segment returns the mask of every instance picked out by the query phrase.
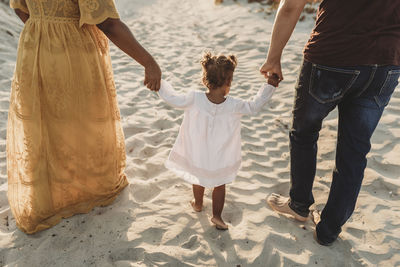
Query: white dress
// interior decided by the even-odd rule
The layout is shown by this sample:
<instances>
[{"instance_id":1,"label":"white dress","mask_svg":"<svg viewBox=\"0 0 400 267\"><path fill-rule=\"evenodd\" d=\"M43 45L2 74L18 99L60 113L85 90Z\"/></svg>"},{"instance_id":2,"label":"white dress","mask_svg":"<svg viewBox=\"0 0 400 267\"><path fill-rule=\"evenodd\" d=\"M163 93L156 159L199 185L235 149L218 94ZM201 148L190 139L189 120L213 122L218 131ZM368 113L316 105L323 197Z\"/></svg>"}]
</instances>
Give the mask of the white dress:
<instances>
[{"instance_id":1,"label":"white dress","mask_svg":"<svg viewBox=\"0 0 400 267\"><path fill-rule=\"evenodd\" d=\"M174 172L188 182L192 184L200 185L204 187L214 187L233 182L241 165L241 124L240 120L242 115L249 114L256 114L268 102L276 88L268 84L262 85L254 99L250 101L246 101L227 96L225 101L219 104L215 104L209 101L205 93L200 91L191 91L184 95L177 94L172 87L167 81L162 80L159 95L162 99L170 105L177 108L184 109L184 118L176 141L165 164L166 167Z\"/></svg>"}]
</instances>

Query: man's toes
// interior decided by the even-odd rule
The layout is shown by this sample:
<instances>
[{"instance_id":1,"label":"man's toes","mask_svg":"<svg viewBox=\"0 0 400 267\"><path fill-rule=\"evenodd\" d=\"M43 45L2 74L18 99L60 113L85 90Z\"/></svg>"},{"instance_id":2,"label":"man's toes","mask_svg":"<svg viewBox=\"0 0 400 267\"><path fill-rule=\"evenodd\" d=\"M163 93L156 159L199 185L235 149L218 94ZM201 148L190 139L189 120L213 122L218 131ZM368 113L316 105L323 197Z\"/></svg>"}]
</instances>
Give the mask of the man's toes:
<instances>
[{"instance_id":1,"label":"man's toes","mask_svg":"<svg viewBox=\"0 0 400 267\"><path fill-rule=\"evenodd\" d=\"M270 202L276 202L277 200L278 199L274 196L270 196L266 199Z\"/></svg>"},{"instance_id":2,"label":"man's toes","mask_svg":"<svg viewBox=\"0 0 400 267\"><path fill-rule=\"evenodd\" d=\"M280 198L276 196L271 196L267 199L267 203L268 202L273 205L276 206L281 206L286 202L282 202Z\"/></svg>"},{"instance_id":3,"label":"man's toes","mask_svg":"<svg viewBox=\"0 0 400 267\"><path fill-rule=\"evenodd\" d=\"M267 203L271 205L275 205L276 203L276 201L272 198L267 198Z\"/></svg>"},{"instance_id":4,"label":"man's toes","mask_svg":"<svg viewBox=\"0 0 400 267\"><path fill-rule=\"evenodd\" d=\"M272 195L267 199L270 199L272 201L277 202L279 198L280 197L276 195Z\"/></svg>"}]
</instances>

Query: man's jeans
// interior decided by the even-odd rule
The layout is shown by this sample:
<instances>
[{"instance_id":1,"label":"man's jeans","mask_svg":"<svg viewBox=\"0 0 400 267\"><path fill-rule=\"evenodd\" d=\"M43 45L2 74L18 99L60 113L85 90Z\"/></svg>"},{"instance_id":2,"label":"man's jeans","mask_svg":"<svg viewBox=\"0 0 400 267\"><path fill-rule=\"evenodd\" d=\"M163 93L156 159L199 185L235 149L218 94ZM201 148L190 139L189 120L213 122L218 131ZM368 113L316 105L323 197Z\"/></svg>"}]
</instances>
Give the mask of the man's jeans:
<instances>
[{"instance_id":1,"label":"man's jeans","mask_svg":"<svg viewBox=\"0 0 400 267\"><path fill-rule=\"evenodd\" d=\"M316 170L317 142L323 119L337 106L339 111L336 156L336 166L333 172L333 178L328 201L321 215L321 220L316 229L319 241L328 243L333 242L341 231L341 227L352 214L359 193L367 162L366 157L371 148L370 139L381 117L383 110L388 103L394 90L397 85L400 74L400 66L367 66L345 67L331 67L323 66L304 61L296 87L296 94L293 112L293 124L290 133L291 171L290 207L302 216L308 216L309 208L314 202L312 188Z\"/></svg>"}]
</instances>

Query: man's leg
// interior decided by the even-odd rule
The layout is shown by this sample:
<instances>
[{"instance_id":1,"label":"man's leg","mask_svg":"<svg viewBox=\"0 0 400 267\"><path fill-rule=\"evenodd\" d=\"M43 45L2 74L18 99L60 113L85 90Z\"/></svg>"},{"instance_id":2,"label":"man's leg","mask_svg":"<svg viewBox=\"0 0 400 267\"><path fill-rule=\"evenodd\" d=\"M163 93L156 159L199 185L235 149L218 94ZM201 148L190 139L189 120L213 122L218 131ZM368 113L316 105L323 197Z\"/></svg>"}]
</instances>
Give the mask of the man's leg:
<instances>
[{"instance_id":1,"label":"man's leg","mask_svg":"<svg viewBox=\"0 0 400 267\"><path fill-rule=\"evenodd\" d=\"M319 110L313 110L311 106L306 106L296 109L297 105L297 100L296 103L293 118L293 126L289 134L290 140L290 168L291 174L290 201L289 206L300 215L307 217L309 212L309 208L314 202L312 191L316 170L317 154L317 142L319 137L319 133L323 120L334 107L324 107ZM322 105L318 103L317 105Z\"/></svg>"},{"instance_id":2,"label":"man's leg","mask_svg":"<svg viewBox=\"0 0 400 267\"><path fill-rule=\"evenodd\" d=\"M318 239L324 244L328 244L334 242L341 231L341 226L346 222L353 212L361 186L367 162L366 156L370 150L371 146L370 139L381 117L384 108L380 108L373 102L369 106L362 103L367 101L374 102L374 98L368 99L366 98L362 100L358 99L351 101L339 104L339 120L336 157L336 166L333 172L333 178L328 201L321 215L321 220L318 224L316 229Z\"/></svg>"},{"instance_id":3,"label":"man's leg","mask_svg":"<svg viewBox=\"0 0 400 267\"><path fill-rule=\"evenodd\" d=\"M297 219L302 221L308 217L309 211L309 207L315 202L312 193L312 188L316 170L317 143L323 119L335 108L337 102L322 103L317 101L309 92L312 64L304 61L296 87L296 93L295 102L293 110L293 123L290 132L290 152L291 174L290 200L286 203L288 199L274 194L268 198L268 204L274 209L280 212L292 215ZM294 214L301 215L299 217Z\"/></svg>"},{"instance_id":4,"label":"man's leg","mask_svg":"<svg viewBox=\"0 0 400 267\"><path fill-rule=\"evenodd\" d=\"M371 146L370 139L382 115L384 108L388 103L395 88L396 88L400 74L400 66L380 66L373 72L374 78L366 90L363 90L361 95L357 97L351 97L339 104L339 115L338 138L336 156L336 167L333 173L333 178L328 201L321 215L321 219L316 228L317 239L321 243L326 244L333 243L341 231L341 227L349 218L354 210L356 202L361 186L367 162L366 156L370 150Z\"/></svg>"}]
</instances>

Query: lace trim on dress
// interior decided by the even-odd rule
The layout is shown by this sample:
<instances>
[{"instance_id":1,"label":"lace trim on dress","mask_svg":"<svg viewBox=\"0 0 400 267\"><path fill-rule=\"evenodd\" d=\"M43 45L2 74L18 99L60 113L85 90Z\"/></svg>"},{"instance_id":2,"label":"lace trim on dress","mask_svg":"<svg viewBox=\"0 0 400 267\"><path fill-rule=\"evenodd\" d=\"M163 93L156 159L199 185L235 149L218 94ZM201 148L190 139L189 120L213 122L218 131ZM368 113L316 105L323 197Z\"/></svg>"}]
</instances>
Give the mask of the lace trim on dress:
<instances>
[{"instance_id":1,"label":"lace trim on dress","mask_svg":"<svg viewBox=\"0 0 400 267\"><path fill-rule=\"evenodd\" d=\"M61 17L45 16L41 16L33 15L32 17L31 15L29 19L32 21L33 20L48 21L56 23L76 23L80 21L80 19L79 18L67 17Z\"/></svg>"},{"instance_id":2,"label":"lace trim on dress","mask_svg":"<svg viewBox=\"0 0 400 267\"><path fill-rule=\"evenodd\" d=\"M205 177L200 178L190 173L181 166L178 164L169 160L168 159L165 163L165 167L170 170L174 172L178 177L180 177L187 182L191 184L201 185L201 186L209 188L215 187L233 182L235 180L236 176L237 173L235 172L230 175L223 178L217 179L212 178L214 177L204 178Z\"/></svg>"},{"instance_id":3,"label":"lace trim on dress","mask_svg":"<svg viewBox=\"0 0 400 267\"><path fill-rule=\"evenodd\" d=\"M80 18L80 28L84 24L88 24L92 25L99 24L103 22L108 18L120 19L119 15L115 6L114 0L79 0Z\"/></svg>"}]
</instances>

